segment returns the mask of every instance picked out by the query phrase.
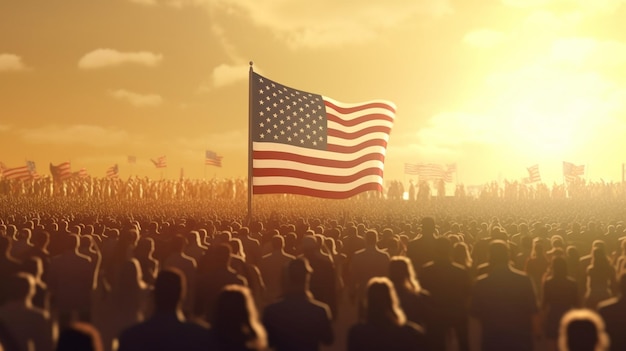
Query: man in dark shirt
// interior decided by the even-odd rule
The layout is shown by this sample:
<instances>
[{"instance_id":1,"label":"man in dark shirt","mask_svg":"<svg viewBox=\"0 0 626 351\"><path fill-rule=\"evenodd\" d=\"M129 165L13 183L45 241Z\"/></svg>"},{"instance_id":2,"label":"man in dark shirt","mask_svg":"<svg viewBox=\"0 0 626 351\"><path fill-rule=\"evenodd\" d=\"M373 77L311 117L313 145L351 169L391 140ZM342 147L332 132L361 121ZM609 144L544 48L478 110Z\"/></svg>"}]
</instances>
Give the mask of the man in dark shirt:
<instances>
[{"instance_id":1,"label":"man in dark shirt","mask_svg":"<svg viewBox=\"0 0 626 351\"><path fill-rule=\"evenodd\" d=\"M495 240L489 246L489 258L490 272L479 277L473 291L470 309L471 315L479 320L482 326L482 351L500 351L504 349L511 351L525 351L533 349L533 332L536 327L536 321L538 309L531 281L525 274L510 267L507 243L501 240Z\"/></svg>"},{"instance_id":2,"label":"man in dark shirt","mask_svg":"<svg viewBox=\"0 0 626 351\"><path fill-rule=\"evenodd\" d=\"M610 350L626 350L626 325L625 321L626 313L626 273L623 273L620 277L619 284L621 295L622 296L609 299L602 302L598 305L598 312L603 319L606 325L606 330L610 338Z\"/></svg>"},{"instance_id":3,"label":"man in dark shirt","mask_svg":"<svg viewBox=\"0 0 626 351\"><path fill-rule=\"evenodd\" d=\"M321 344L329 345L333 342L334 338L331 322L331 314L328 305L313 299L308 287L312 270L306 258L301 257L289 263L287 273L286 291L283 299L266 307L263 316L263 323L267 331L270 346L277 351L290 351L294 350L305 351L318 351Z\"/></svg>"},{"instance_id":4,"label":"man in dark shirt","mask_svg":"<svg viewBox=\"0 0 626 351\"><path fill-rule=\"evenodd\" d=\"M197 324L186 322L183 316L181 308L185 283L183 274L173 269L161 271L155 283L154 297L155 309L154 315L147 320L123 331L119 339L119 346L118 351L145 350L209 350L210 346L207 329Z\"/></svg>"}]
</instances>

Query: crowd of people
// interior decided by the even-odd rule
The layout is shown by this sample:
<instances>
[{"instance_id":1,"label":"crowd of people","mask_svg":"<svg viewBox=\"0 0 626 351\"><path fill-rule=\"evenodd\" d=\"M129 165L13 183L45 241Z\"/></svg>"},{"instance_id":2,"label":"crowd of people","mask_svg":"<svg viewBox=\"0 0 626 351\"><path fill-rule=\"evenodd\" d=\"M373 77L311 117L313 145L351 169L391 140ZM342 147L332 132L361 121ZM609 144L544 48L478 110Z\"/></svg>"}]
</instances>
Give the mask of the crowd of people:
<instances>
[{"instance_id":1,"label":"crowd of people","mask_svg":"<svg viewBox=\"0 0 626 351\"><path fill-rule=\"evenodd\" d=\"M371 196L342 200L328 200L303 197L255 196L250 217L245 202L237 197L164 197L16 196L4 193L0 198L0 342L3 350L286 350L523 350L626 350L626 225L623 221L626 198L617 196L525 198L495 197L456 197L426 201L404 201Z\"/></svg>"}]
</instances>

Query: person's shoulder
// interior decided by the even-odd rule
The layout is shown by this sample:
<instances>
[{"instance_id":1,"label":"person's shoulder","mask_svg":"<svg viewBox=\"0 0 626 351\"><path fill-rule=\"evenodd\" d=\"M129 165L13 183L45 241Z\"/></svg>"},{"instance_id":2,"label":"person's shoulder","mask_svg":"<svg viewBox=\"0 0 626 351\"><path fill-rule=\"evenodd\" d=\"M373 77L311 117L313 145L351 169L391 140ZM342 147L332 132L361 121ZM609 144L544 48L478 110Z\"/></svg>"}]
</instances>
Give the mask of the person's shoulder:
<instances>
[{"instance_id":1,"label":"person's shoulder","mask_svg":"<svg viewBox=\"0 0 626 351\"><path fill-rule=\"evenodd\" d=\"M408 321L400 328L403 330L408 333L421 336L425 334L425 332L423 328L418 324L410 321Z\"/></svg>"},{"instance_id":2,"label":"person's shoulder","mask_svg":"<svg viewBox=\"0 0 626 351\"><path fill-rule=\"evenodd\" d=\"M602 314L602 313L613 309L618 308L620 300L620 299L615 297L603 301L599 303L597 308L599 313Z\"/></svg>"}]
</instances>

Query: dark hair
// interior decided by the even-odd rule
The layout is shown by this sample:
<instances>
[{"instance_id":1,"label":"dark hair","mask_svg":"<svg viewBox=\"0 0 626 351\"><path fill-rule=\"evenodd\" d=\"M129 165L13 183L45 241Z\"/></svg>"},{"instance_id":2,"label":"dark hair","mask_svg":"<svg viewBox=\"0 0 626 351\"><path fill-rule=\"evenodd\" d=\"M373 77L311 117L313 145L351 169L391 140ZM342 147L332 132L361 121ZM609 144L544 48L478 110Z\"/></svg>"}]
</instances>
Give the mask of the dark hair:
<instances>
[{"instance_id":1,"label":"dark hair","mask_svg":"<svg viewBox=\"0 0 626 351\"><path fill-rule=\"evenodd\" d=\"M267 346L267 339L265 330L258 319L257 311L248 288L238 285L226 285L217 297L216 306L212 318L212 325L217 341L224 350L245 349L261 350Z\"/></svg>"},{"instance_id":2,"label":"dark hair","mask_svg":"<svg viewBox=\"0 0 626 351\"><path fill-rule=\"evenodd\" d=\"M178 270L173 268L170 268L160 271L156 280L154 290L155 306L157 310L168 310L177 309L181 302L184 295L184 289L186 285L184 274Z\"/></svg>"},{"instance_id":3,"label":"dark hair","mask_svg":"<svg viewBox=\"0 0 626 351\"><path fill-rule=\"evenodd\" d=\"M406 317L403 311L400 307L399 301L394 287L390 280L385 277L374 277L369 280L368 284L366 300L366 319L368 323L379 325L404 325L406 321Z\"/></svg>"},{"instance_id":4,"label":"dark hair","mask_svg":"<svg viewBox=\"0 0 626 351\"><path fill-rule=\"evenodd\" d=\"M84 351L101 351L103 348L100 334L96 328L89 324L80 322L72 324L61 332L56 347L55 351L73 351L77 350Z\"/></svg>"}]
</instances>

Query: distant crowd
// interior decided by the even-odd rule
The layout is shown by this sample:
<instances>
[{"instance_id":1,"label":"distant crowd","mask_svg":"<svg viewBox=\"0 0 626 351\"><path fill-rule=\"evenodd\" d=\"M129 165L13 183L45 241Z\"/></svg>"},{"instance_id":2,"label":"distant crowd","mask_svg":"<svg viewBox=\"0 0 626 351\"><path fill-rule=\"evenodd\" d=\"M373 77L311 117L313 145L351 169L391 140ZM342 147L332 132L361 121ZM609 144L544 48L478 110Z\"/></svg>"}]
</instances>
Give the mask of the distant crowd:
<instances>
[{"instance_id":1,"label":"distant crowd","mask_svg":"<svg viewBox=\"0 0 626 351\"><path fill-rule=\"evenodd\" d=\"M530 198L500 196L456 197L418 201L402 201L367 195L341 201L281 195L255 196L250 218L243 194L228 196L81 196L77 193L61 196L0 196L0 344L4 350L224 350L288 351L299 350L494 350L529 351L626 350L626 248L625 197L599 193L619 185L579 184L598 193L593 196ZM116 184L150 184L151 180L93 180L94 188ZM164 187L177 182L157 181Z\"/></svg>"}]
</instances>

